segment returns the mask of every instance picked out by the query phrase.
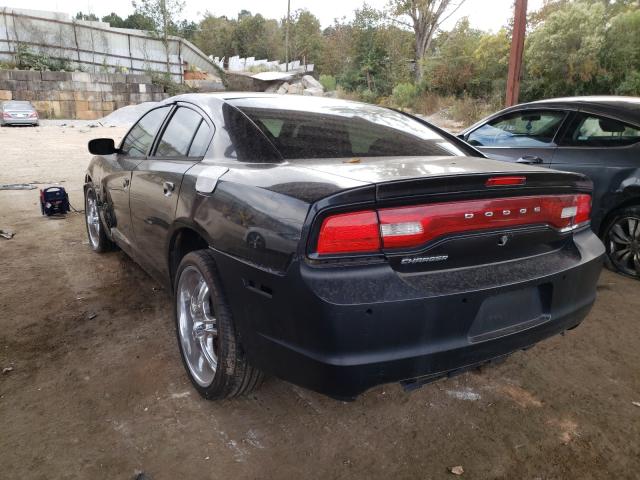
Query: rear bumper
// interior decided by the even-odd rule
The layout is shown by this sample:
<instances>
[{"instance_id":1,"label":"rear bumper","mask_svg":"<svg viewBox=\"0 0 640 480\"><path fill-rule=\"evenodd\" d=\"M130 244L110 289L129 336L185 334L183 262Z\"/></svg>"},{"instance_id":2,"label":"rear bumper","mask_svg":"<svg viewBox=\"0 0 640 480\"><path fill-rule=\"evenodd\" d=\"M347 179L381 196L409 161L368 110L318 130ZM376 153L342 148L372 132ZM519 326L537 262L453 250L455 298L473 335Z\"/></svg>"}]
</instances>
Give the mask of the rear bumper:
<instances>
[{"instance_id":1,"label":"rear bumper","mask_svg":"<svg viewBox=\"0 0 640 480\"><path fill-rule=\"evenodd\" d=\"M263 370L296 384L336 398L351 398L376 385L429 376L435 377L508 354L578 325L588 313L595 299L597 281L602 267L603 245L589 229L575 234L575 244L569 249L534 258L475 268L435 272L411 276L398 274L385 264L375 266L314 268L302 263L294 263L285 276L273 275L216 252L217 260L240 335L250 361ZM524 311L531 308L531 319Z\"/></svg>"},{"instance_id":2,"label":"rear bumper","mask_svg":"<svg viewBox=\"0 0 640 480\"><path fill-rule=\"evenodd\" d=\"M39 123L39 119L35 118L14 118L10 119L0 119L0 124L5 125L36 125Z\"/></svg>"}]
</instances>

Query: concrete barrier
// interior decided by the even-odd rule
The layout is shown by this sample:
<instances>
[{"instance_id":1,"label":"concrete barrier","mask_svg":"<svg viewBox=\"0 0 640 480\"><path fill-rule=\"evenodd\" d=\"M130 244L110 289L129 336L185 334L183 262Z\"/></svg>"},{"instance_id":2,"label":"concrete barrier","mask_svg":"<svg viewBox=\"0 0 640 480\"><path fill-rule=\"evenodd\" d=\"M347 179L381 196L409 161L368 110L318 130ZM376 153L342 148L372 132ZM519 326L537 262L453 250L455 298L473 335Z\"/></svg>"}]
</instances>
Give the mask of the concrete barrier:
<instances>
[{"instance_id":1,"label":"concrete barrier","mask_svg":"<svg viewBox=\"0 0 640 480\"><path fill-rule=\"evenodd\" d=\"M0 70L0 101L15 100L24 100L33 102L41 118L62 118L91 120L100 118L123 106L152 101L160 101L169 96L163 92L162 86L153 84L149 75L129 75L109 73L65 72L6 70Z\"/></svg>"}]
</instances>

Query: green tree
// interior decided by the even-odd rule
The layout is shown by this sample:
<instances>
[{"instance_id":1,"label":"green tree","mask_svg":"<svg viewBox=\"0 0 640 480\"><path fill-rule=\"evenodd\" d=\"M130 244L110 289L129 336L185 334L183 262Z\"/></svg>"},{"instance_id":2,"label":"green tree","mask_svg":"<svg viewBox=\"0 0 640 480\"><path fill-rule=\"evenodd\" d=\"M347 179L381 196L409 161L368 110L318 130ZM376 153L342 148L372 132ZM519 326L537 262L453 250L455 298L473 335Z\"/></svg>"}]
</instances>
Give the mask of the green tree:
<instances>
[{"instance_id":1,"label":"green tree","mask_svg":"<svg viewBox=\"0 0 640 480\"><path fill-rule=\"evenodd\" d=\"M498 96L503 99L506 91L506 82L510 53L511 39L510 34L505 27L494 33L483 33L472 55L475 72L473 79L471 81L471 94L479 97Z\"/></svg>"},{"instance_id":2,"label":"green tree","mask_svg":"<svg viewBox=\"0 0 640 480\"><path fill-rule=\"evenodd\" d=\"M629 95L640 95L640 9L630 9L620 13L613 18L605 35L604 45L600 54L602 67L606 72L605 76L615 87L614 93Z\"/></svg>"},{"instance_id":3,"label":"green tree","mask_svg":"<svg viewBox=\"0 0 640 480\"><path fill-rule=\"evenodd\" d=\"M233 45L235 22L223 16L217 17L208 11L200 22L194 40L195 45L208 55L218 56L219 58L232 56L235 53Z\"/></svg>"},{"instance_id":4,"label":"green tree","mask_svg":"<svg viewBox=\"0 0 640 480\"><path fill-rule=\"evenodd\" d=\"M423 73L422 77L426 88L445 94L461 94L470 90L476 75L476 70L474 62L474 53L482 38L482 32L471 28L467 18L462 18L452 31L440 34L433 42L434 46L432 53L423 62Z\"/></svg>"},{"instance_id":5,"label":"green tree","mask_svg":"<svg viewBox=\"0 0 640 480\"><path fill-rule=\"evenodd\" d=\"M525 49L525 65L526 73L523 91L525 98L538 98L567 95L596 93L597 77L602 73L599 56L605 40L605 24L602 20L605 16L605 5L601 2L580 1L568 3L550 14L546 20L528 36Z\"/></svg>"},{"instance_id":6,"label":"green tree","mask_svg":"<svg viewBox=\"0 0 640 480\"><path fill-rule=\"evenodd\" d=\"M290 43L291 59L305 60L309 63L317 62L320 59L322 50L322 36L320 28L320 20L306 9L301 9L294 12L291 19L290 28Z\"/></svg>"},{"instance_id":7,"label":"green tree","mask_svg":"<svg viewBox=\"0 0 640 480\"><path fill-rule=\"evenodd\" d=\"M178 33L177 18L184 8L184 0L133 0L132 4L136 13L152 20L154 26L150 31L158 36L162 41L165 48L167 72L170 72L169 45L169 36L174 35Z\"/></svg>"},{"instance_id":8,"label":"green tree","mask_svg":"<svg viewBox=\"0 0 640 480\"><path fill-rule=\"evenodd\" d=\"M133 13L126 18L122 24L122 28L126 28L131 29L147 31L155 31L155 25L154 20L142 14L138 13Z\"/></svg>"},{"instance_id":9,"label":"green tree","mask_svg":"<svg viewBox=\"0 0 640 480\"><path fill-rule=\"evenodd\" d=\"M96 15L92 13L88 14L85 14L81 11L80 11L76 13L75 18L76 20L93 21L99 21L99 19Z\"/></svg>"},{"instance_id":10,"label":"green tree","mask_svg":"<svg viewBox=\"0 0 640 480\"><path fill-rule=\"evenodd\" d=\"M108 23L111 27L120 28L126 28L125 25L125 20L114 12L109 13L111 14L102 17L102 22Z\"/></svg>"},{"instance_id":11,"label":"green tree","mask_svg":"<svg viewBox=\"0 0 640 480\"><path fill-rule=\"evenodd\" d=\"M184 19L176 23L176 28L175 35L179 36L189 41L193 41L198 30L198 23Z\"/></svg>"},{"instance_id":12,"label":"green tree","mask_svg":"<svg viewBox=\"0 0 640 480\"><path fill-rule=\"evenodd\" d=\"M242 10L238 15L238 19L235 23L235 27L233 32L232 43L234 50L234 54L244 57L249 57L264 58L269 56L269 48L264 40L265 34L267 30L267 20L260 14L253 15L252 13L246 10Z\"/></svg>"},{"instance_id":13,"label":"green tree","mask_svg":"<svg viewBox=\"0 0 640 480\"><path fill-rule=\"evenodd\" d=\"M393 86L388 83L387 54L384 43L379 33L383 25L384 17L381 12L364 4L361 9L356 10L353 23L354 56L350 82L356 83L360 88L364 88L369 92L380 93L389 92Z\"/></svg>"},{"instance_id":14,"label":"green tree","mask_svg":"<svg viewBox=\"0 0 640 480\"><path fill-rule=\"evenodd\" d=\"M337 77L343 74L350 65L353 54L353 42L352 33L353 29L351 24L347 23L344 19L340 20L336 19L333 25L325 29L322 34L321 58L316 62L316 68L322 73L328 74Z\"/></svg>"}]
</instances>

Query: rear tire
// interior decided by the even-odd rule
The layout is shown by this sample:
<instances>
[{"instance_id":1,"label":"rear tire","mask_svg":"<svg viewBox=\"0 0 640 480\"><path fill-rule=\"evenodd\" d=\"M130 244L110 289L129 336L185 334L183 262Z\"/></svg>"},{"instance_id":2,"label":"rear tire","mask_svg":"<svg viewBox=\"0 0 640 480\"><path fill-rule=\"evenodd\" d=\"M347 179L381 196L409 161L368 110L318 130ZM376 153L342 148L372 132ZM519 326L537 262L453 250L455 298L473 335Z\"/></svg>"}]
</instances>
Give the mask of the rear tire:
<instances>
[{"instance_id":1,"label":"rear tire","mask_svg":"<svg viewBox=\"0 0 640 480\"><path fill-rule=\"evenodd\" d=\"M102 253L113 250L115 245L106 235L104 226L99 215L99 209L95 191L92 186L88 186L85 190L85 220L89 245L95 252Z\"/></svg>"},{"instance_id":2,"label":"rear tire","mask_svg":"<svg viewBox=\"0 0 640 480\"><path fill-rule=\"evenodd\" d=\"M207 250L199 250L187 254L182 260L177 270L174 285L174 312L177 338L183 364L192 383L201 396L210 400L230 398L249 394L261 384L264 375L258 369L249 364L239 341L230 309L224 297L218 273L212 253Z\"/></svg>"},{"instance_id":3,"label":"rear tire","mask_svg":"<svg viewBox=\"0 0 640 480\"><path fill-rule=\"evenodd\" d=\"M604 231L603 240L607 254L605 263L608 268L622 274L633 278L640 279L640 206L630 206L614 212Z\"/></svg>"}]
</instances>

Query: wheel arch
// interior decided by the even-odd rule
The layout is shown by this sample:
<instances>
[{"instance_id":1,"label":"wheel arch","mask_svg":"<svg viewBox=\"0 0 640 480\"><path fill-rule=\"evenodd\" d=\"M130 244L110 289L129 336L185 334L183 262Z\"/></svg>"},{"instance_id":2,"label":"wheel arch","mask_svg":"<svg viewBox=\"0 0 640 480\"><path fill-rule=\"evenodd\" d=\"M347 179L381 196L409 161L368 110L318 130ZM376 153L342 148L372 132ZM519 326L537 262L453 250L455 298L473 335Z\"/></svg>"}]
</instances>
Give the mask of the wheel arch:
<instances>
[{"instance_id":1,"label":"wheel arch","mask_svg":"<svg viewBox=\"0 0 640 480\"><path fill-rule=\"evenodd\" d=\"M602 220L599 226L598 235L601 238L603 238L606 230L611 221L616 215L622 209L635 206L640 207L640 193L633 196L622 201L609 210Z\"/></svg>"},{"instance_id":2,"label":"wheel arch","mask_svg":"<svg viewBox=\"0 0 640 480\"><path fill-rule=\"evenodd\" d=\"M196 224L192 222L182 220L174 223L173 227L170 232L167 247L167 253L166 257L168 262L169 282L173 291L175 274L181 261L184 256L193 251L204 249L208 248L211 244L211 240L208 234Z\"/></svg>"}]
</instances>

